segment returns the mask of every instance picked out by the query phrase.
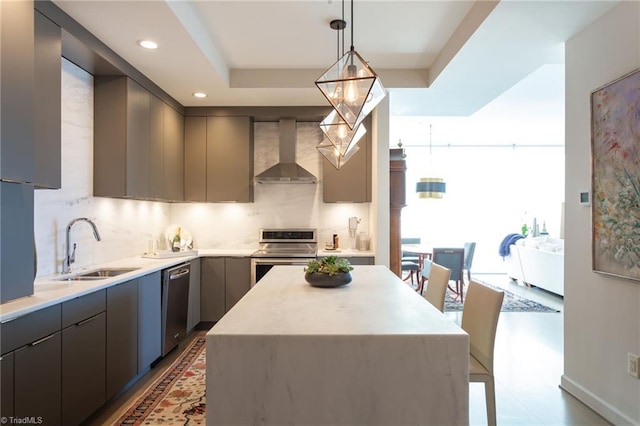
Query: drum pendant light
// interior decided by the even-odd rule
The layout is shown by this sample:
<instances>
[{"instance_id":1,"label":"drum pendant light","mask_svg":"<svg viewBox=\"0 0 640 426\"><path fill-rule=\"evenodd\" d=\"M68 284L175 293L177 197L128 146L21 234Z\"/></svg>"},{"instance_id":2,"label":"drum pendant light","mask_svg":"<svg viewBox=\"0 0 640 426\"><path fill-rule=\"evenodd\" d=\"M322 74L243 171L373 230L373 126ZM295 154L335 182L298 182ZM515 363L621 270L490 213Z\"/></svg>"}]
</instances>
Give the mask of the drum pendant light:
<instances>
[{"instance_id":1,"label":"drum pendant light","mask_svg":"<svg viewBox=\"0 0 640 426\"><path fill-rule=\"evenodd\" d=\"M351 43L350 50L340 58L319 78L315 81L316 85L350 129L354 130L379 103L386 94L379 77L363 58L358 54L354 47L353 35L354 31L353 0L351 0Z\"/></svg>"},{"instance_id":2,"label":"drum pendant light","mask_svg":"<svg viewBox=\"0 0 640 426\"><path fill-rule=\"evenodd\" d=\"M426 199L441 199L446 191L446 184L443 178L435 177L426 177L424 178L420 178L416 185L416 192L419 198ZM432 158L432 125L429 123L429 156L430 172L433 173Z\"/></svg>"}]
</instances>

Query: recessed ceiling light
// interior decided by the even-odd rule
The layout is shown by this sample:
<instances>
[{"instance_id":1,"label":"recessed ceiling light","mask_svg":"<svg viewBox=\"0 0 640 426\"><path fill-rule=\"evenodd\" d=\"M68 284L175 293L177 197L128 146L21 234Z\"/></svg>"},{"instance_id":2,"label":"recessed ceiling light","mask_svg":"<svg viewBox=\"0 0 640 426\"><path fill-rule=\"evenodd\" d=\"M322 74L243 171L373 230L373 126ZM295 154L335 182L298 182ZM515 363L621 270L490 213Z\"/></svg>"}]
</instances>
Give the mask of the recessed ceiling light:
<instances>
[{"instance_id":1,"label":"recessed ceiling light","mask_svg":"<svg viewBox=\"0 0 640 426\"><path fill-rule=\"evenodd\" d=\"M140 40L136 43L138 43L138 45L146 49L152 49L150 50L156 49L158 48L158 44L155 42L151 40Z\"/></svg>"},{"instance_id":2,"label":"recessed ceiling light","mask_svg":"<svg viewBox=\"0 0 640 426\"><path fill-rule=\"evenodd\" d=\"M207 94L202 92L196 92L192 94L194 97L199 98L203 98L207 97Z\"/></svg>"}]
</instances>

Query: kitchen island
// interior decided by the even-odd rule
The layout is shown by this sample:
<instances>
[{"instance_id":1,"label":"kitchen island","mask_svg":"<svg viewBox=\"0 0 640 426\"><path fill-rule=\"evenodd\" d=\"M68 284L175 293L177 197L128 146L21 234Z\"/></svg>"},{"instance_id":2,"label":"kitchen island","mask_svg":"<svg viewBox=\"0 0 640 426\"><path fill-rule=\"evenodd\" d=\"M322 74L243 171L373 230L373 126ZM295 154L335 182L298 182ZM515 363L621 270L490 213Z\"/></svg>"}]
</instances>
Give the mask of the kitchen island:
<instances>
[{"instance_id":1,"label":"kitchen island","mask_svg":"<svg viewBox=\"0 0 640 426\"><path fill-rule=\"evenodd\" d=\"M416 293L384 266L355 266L352 282L347 286L330 289L312 287L306 283L302 266L276 266L207 333L207 364L206 369L207 425L247 424L346 425L363 424L372 425L407 424L468 425L468 375L469 339L465 332Z\"/></svg>"}]
</instances>

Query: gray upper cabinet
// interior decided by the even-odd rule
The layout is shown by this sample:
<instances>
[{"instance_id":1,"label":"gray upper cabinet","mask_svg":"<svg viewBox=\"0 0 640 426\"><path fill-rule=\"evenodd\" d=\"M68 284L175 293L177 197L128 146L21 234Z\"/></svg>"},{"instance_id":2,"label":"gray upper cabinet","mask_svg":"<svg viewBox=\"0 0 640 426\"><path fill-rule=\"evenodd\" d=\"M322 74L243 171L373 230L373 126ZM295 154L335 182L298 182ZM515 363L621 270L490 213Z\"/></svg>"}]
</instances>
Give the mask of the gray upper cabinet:
<instances>
[{"instance_id":1,"label":"gray upper cabinet","mask_svg":"<svg viewBox=\"0 0 640 426\"><path fill-rule=\"evenodd\" d=\"M129 77L95 77L94 85L94 195L120 198L153 199L167 201L183 201L183 162L184 126L183 117L180 113L161 101Z\"/></svg>"},{"instance_id":2,"label":"gray upper cabinet","mask_svg":"<svg viewBox=\"0 0 640 426\"><path fill-rule=\"evenodd\" d=\"M185 119L185 160L184 189L185 201L203 202L207 201L207 159L206 155L207 149L207 117L193 117L187 116Z\"/></svg>"},{"instance_id":3,"label":"gray upper cabinet","mask_svg":"<svg viewBox=\"0 0 640 426\"><path fill-rule=\"evenodd\" d=\"M372 186L372 153L371 120L370 116L363 121L368 131L358 143L359 149L338 171L328 160L323 158L323 200L325 203L346 202L371 202Z\"/></svg>"},{"instance_id":4,"label":"gray upper cabinet","mask_svg":"<svg viewBox=\"0 0 640 426\"><path fill-rule=\"evenodd\" d=\"M60 27L35 10L35 77L34 81L35 93L35 101L34 112L35 116L34 139L35 148L34 157L34 184L36 188L61 189L61 48L62 48Z\"/></svg>"},{"instance_id":5,"label":"gray upper cabinet","mask_svg":"<svg viewBox=\"0 0 640 426\"><path fill-rule=\"evenodd\" d=\"M223 202L227 201L242 202L253 202L253 120L248 117L207 117L207 202Z\"/></svg>"},{"instance_id":6,"label":"gray upper cabinet","mask_svg":"<svg viewBox=\"0 0 640 426\"><path fill-rule=\"evenodd\" d=\"M180 113L168 105L163 104L164 142L164 163L163 174L164 194L163 199L170 201L184 201L184 118Z\"/></svg>"},{"instance_id":7,"label":"gray upper cabinet","mask_svg":"<svg viewBox=\"0 0 640 426\"><path fill-rule=\"evenodd\" d=\"M149 147L150 151L149 156L149 198L161 200L164 199L164 159L165 155L164 150L164 104L161 100L154 96L150 96L149 113Z\"/></svg>"},{"instance_id":8,"label":"gray upper cabinet","mask_svg":"<svg viewBox=\"0 0 640 426\"><path fill-rule=\"evenodd\" d=\"M249 117L185 117L185 201L230 202L253 202L253 119Z\"/></svg>"},{"instance_id":9,"label":"gray upper cabinet","mask_svg":"<svg viewBox=\"0 0 640 426\"><path fill-rule=\"evenodd\" d=\"M32 183L34 179L34 5L32 1L0 1L0 85L1 89L0 94L0 180L28 183Z\"/></svg>"}]
</instances>

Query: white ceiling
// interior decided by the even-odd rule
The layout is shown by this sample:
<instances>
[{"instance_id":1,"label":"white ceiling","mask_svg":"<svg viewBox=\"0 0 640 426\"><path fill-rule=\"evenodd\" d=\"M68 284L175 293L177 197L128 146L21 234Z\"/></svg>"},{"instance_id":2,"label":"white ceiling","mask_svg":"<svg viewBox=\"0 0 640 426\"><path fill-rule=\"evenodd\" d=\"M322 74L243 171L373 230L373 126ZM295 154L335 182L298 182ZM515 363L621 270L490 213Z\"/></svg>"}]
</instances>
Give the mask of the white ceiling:
<instances>
[{"instance_id":1,"label":"white ceiling","mask_svg":"<svg viewBox=\"0 0 640 426\"><path fill-rule=\"evenodd\" d=\"M136 1L52 0L62 9L117 53L185 106L274 106L327 104L313 82L337 59L337 33L329 27L330 20L342 17L342 0L170 1L154 0ZM564 63L564 42L614 5L617 1L466 1L462 0L444 1L414 0L410 1L357 0L354 4L354 46L379 75L391 94L391 115L470 115L543 65ZM135 41L147 38L155 40L161 46L155 51L142 50ZM350 43L350 1L345 1L345 19L348 23L345 33L347 50ZM204 99L196 99L191 94L202 90L210 95Z\"/></svg>"}]
</instances>

